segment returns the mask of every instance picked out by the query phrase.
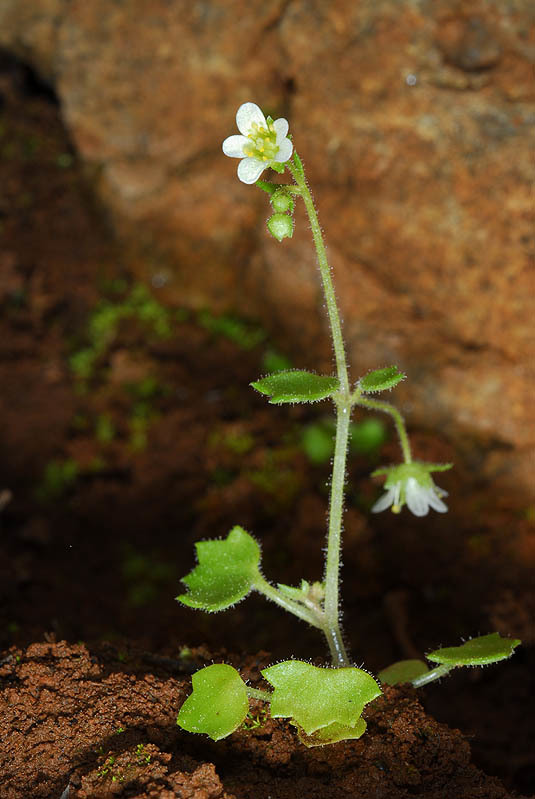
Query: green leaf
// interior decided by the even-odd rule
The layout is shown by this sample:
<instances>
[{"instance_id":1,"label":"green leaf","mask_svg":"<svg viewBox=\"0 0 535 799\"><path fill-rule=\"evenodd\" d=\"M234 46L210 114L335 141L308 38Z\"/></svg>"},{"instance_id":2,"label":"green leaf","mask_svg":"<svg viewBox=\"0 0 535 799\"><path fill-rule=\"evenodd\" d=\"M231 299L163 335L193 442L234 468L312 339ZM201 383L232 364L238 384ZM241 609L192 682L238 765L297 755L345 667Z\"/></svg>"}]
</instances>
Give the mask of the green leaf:
<instances>
[{"instance_id":1,"label":"green leaf","mask_svg":"<svg viewBox=\"0 0 535 799\"><path fill-rule=\"evenodd\" d=\"M358 732L357 727L364 706L381 694L381 690L375 680L367 673L357 668L319 668L305 662L296 660L282 662L263 670L262 675L274 688L270 704L270 713L272 717L288 717L303 730L306 735L311 736L319 730L334 724L350 728ZM327 737L332 733L326 731Z\"/></svg>"},{"instance_id":2,"label":"green leaf","mask_svg":"<svg viewBox=\"0 0 535 799\"><path fill-rule=\"evenodd\" d=\"M358 386L363 393L369 393L378 392L393 388L400 382L405 379L406 375L398 370L397 366L391 366L380 369L374 370L358 380Z\"/></svg>"},{"instance_id":3,"label":"green leaf","mask_svg":"<svg viewBox=\"0 0 535 799\"><path fill-rule=\"evenodd\" d=\"M324 399L335 393L339 387L339 380L335 377L318 375L304 370L289 370L276 373L249 384L261 393L270 397L269 403L274 404L301 402L312 402Z\"/></svg>"},{"instance_id":4,"label":"green leaf","mask_svg":"<svg viewBox=\"0 0 535 799\"><path fill-rule=\"evenodd\" d=\"M189 732L206 734L215 741L230 735L242 725L249 709L246 687L239 674L234 668L226 664L213 664L195 673L192 678L193 691L183 704L178 715L177 724L185 730Z\"/></svg>"},{"instance_id":5,"label":"green leaf","mask_svg":"<svg viewBox=\"0 0 535 799\"><path fill-rule=\"evenodd\" d=\"M303 176L304 176L304 168L301 160L297 153L297 152L294 148L293 157L293 161L294 165Z\"/></svg>"},{"instance_id":6,"label":"green leaf","mask_svg":"<svg viewBox=\"0 0 535 799\"><path fill-rule=\"evenodd\" d=\"M367 724L361 716L353 727L336 723L331 724L318 730L311 735L307 735L302 729L299 729L299 739L305 746L309 747L321 746L336 743L343 740L360 738L366 730Z\"/></svg>"},{"instance_id":7,"label":"green leaf","mask_svg":"<svg viewBox=\"0 0 535 799\"><path fill-rule=\"evenodd\" d=\"M515 648L522 642L518 639L501 638L498 632L472 639L457 647L442 648L425 655L430 660L436 663L454 666L476 666L485 665L509 658Z\"/></svg>"},{"instance_id":8,"label":"green leaf","mask_svg":"<svg viewBox=\"0 0 535 799\"><path fill-rule=\"evenodd\" d=\"M280 188L278 184L261 180L257 180L255 185L257 186L270 195L272 195L276 190Z\"/></svg>"},{"instance_id":9,"label":"green leaf","mask_svg":"<svg viewBox=\"0 0 535 799\"><path fill-rule=\"evenodd\" d=\"M381 682L392 686L405 683L410 683L414 679L429 671L427 664L423 661L416 659L409 659L397 662L384 669L378 674L378 678Z\"/></svg>"},{"instance_id":10,"label":"green leaf","mask_svg":"<svg viewBox=\"0 0 535 799\"><path fill-rule=\"evenodd\" d=\"M190 591L186 594L178 595L177 600L190 607L215 612L229 607L247 596L259 574L260 548L255 539L239 526L235 526L230 532L226 540L213 540L196 542L198 564L182 581Z\"/></svg>"}]
</instances>

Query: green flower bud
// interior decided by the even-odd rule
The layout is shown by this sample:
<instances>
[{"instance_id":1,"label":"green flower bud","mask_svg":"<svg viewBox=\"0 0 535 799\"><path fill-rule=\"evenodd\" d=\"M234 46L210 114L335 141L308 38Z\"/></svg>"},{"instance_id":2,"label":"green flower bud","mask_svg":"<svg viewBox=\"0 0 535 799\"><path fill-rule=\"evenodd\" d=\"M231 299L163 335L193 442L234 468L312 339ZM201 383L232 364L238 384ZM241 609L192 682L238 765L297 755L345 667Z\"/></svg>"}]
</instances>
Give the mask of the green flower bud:
<instances>
[{"instance_id":1,"label":"green flower bud","mask_svg":"<svg viewBox=\"0 0 535 799\"><path fill-rule=\"evenodd\" d=\"M286 237L291 238L293 235L293 228L294 226L292 217L282 213L276 213L268 219L267 224L268 229L272 236L280 242Z\"/></svg>"},{"instance_id":2,"label":"green flower bud","mask_svg":"<svg viewBox=\"0 0 535 799\"><path fill-rule=\"evenodd\" d=\"M270 201L274 210L279 213L287 213L285 212L293 213L294 206L294 202L292 198L284 188L276 190L271 196Z\"/></svg>"}]
</instances>

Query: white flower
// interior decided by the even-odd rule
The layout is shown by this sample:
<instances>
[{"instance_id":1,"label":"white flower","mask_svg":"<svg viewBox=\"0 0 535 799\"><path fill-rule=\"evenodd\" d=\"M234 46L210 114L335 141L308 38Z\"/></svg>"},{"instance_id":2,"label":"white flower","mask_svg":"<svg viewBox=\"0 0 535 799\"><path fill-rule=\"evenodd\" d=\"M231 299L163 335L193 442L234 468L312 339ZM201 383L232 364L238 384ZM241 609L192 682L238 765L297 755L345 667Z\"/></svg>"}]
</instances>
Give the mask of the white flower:
<instances>
[{"instance_id":1,"label":"white flower","mask_svg":"<svg viewBox=\"0 0 535 799\"><path fill-rule=\"evenodd\" d=\"M430 471L443 471L451 467L451 464L427 464L414 462L393 467L388 467L376 470L373 474L387 474L385 485L386 491L372 507L372 512L377 513L391 507L394 513L399 513L405 503L409 509L415 516L426 516L430 507L443 514L449 510L440 497L447 496L447 492L435 485L430 475Z\"/></svg>"},{"instance_id":2,"label":"white flower","mask_svg":"<svg viewBox=\"0 0 535 799\"><path fill-rule=\"evenodd\" d=\"M280 118L274 121L269 116L267 121L262 111L256 104L249 102L241 105L236 114L236 123L241 135L234 135L225 139L222 146L223 151L227 156L241 159L237 171L239 179L246 184L253 184L258 180L262 172L274 162L279 163L284 163L290 159L293 149L292 142L287 136L289 126L286 119Z\"/></svg>"}]
</instances>

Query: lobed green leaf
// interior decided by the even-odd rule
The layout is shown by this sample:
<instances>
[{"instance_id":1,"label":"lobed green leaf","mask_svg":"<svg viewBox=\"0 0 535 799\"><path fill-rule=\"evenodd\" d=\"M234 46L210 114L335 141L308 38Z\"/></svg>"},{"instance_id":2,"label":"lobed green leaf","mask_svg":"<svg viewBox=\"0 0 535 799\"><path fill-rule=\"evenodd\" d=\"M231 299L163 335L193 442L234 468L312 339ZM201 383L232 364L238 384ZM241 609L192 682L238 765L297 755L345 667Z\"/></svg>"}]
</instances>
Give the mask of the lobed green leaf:
<instances>
[{"instance_id":1,"label":"lobed green leaf","mask_svg":"<svg viewBox=\"0 0 535 799\"><path fill-rule=\"evenodd\" d=\"M333 395L339 389L339 380L335 377L319 375L303 370L287 370L272 374L250 384L254 388L261 393L270 397L269 402L273 404L300 402L312 402L321 400Z\"/></svg>"},{"instance_id":2,"label":"lobed green leaf","mask_svg":"<svg viewBox=\"0 0 535 799\"><path fill-rule=\"evenodd\" d=\"M260 548L255 539L239 526L235 526L230 532L225 540L213 540L196 542L198 565L182 580L189 592L178 596L177 600L190 607L214 612L222 610L234 604L247 596L259 574Z\"/></svg>"},{"instance_id":3,"label":"lobed green leaf","mask_svg":"<svg viewBox=\"0 0 535 799\"><path fill-rule=\"evenodd\" d=\"M472 639L459 646L438 649L426 655L426 658L436 663L454 666L476 666L485 665L507 659L512 655L514 649L522 642L518 639L502 638L498 632Z\"/></svg>"},{"instance_id":4,"label":"lobed green leaf","mask_svg":"<svg viewBox=\"0 0 535 799\"><path fill-rule=\"evenodd\" d=\"M410 683L414 679L428 672L429 670L427 664L423 661L416 659L409 659L398 661L378 673L378 678L381 682L392 686L405 683Z\"/></svg>"},{"instance_id":5,"label":"lobed green leaf","mask_svg":"<svg viewBox=\"0 0 535 799\"><path fill-rule=\"evenodd\" d=\"M371 372L358 380L358 385L363 393L371 393L378 392L390 389L394 387L400 382L405 379L406 375L400 371L397 366L390 366L384 368L378 369Z\"/></svg>"},{"instance_id":6,"label":"lobed green leaf","mask_svg":"<svg viewBox=\"0 0 535 799\"><path fill-rule=\"evenodd\" d=\"M246 687L238 672L228 664L213 664L195 673L192 678L193 691L183 704L178 715L177 724L188 732L206 734L215 741L230 735L242 725L249 709Z\"/></svg>"},{"instance_id":7,"label":"lobed green leaf","mask_svg":"<svg viewBox=\"0 0 535 799\"><path fill-rule=\"evenodd\" d=\"M357 668L319 668L302 661L295 660L282 662L263 670L262 675L274 688L270 704L270 713L272 717L288 717L303 730L308 737L320 730L336 724L332 730L325 729L326 738L340 734L340 727L348 727L360 735L364 731L361 724L357 727L364 706L380 695L381 690L375 680L366 672Z\"/></svg>"}]
</instances>

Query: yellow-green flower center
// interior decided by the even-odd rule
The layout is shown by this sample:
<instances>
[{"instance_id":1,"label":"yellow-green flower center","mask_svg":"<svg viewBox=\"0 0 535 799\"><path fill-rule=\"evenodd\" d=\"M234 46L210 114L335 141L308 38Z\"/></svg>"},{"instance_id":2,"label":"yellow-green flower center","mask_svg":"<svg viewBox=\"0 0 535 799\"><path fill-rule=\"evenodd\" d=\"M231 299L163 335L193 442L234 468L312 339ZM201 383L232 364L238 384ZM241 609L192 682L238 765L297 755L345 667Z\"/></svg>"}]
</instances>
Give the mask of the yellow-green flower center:
<instances>
[{"instance_id":1,"label":"yellow-green flower center","mask_svg":"<svg viewBox=\"0 0 535 799\"><path fill-rule=\"evenodd\" d=\"M262 161L270 161L274 159L278 152L279 148L276 143L276 133L273 122L268 120L267 124L267 128L259 126L256 122L251 124L251 129L247 137L251 142L244 145L243 150L246 156L255 158Z\"/></svg>"}]
</instances>

